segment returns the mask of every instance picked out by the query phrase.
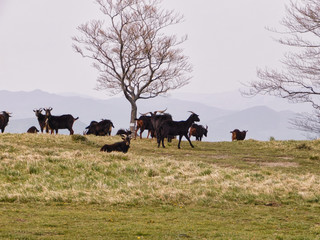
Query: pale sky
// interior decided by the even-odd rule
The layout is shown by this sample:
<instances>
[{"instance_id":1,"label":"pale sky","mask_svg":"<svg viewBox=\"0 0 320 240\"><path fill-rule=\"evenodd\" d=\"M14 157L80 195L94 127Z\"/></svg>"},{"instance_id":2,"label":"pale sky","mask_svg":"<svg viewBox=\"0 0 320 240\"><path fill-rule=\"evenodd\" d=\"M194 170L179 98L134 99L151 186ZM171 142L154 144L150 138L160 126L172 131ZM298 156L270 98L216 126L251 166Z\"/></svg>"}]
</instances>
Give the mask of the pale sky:
<instances>
[{"instance_id":1,"label":"pale sky","mask_svg":"<svg viewBox=\"0 0 320 240\"><path fill-rule=\"evenodd\" d=\"M289 0L230 0L226 1L218 0L163 0L163 8L173 9L185 16L185 22L176 26L175 32L180 36L187 34L189 38L184 45L185 54L190 57L190 62L194 67L191 83L177 92L212 93L230 91L241 88L243 83L256 79L256 68L261 67L280 67L280 62L285 48L273 40L277 35L266 30L265 27L281 28L279 23L285 12L285 4ZM0 0L0 89L14 91L31 91L35 89L56 93L70 92L99 97L108 97L105 92L99 92L95 90L97 73L91 66L91 61L83 58L72 49L72 37L78 35L77 26L92 19L100 19L100 12L97 5L91 0Z\"/></svg>"}]
</instances>

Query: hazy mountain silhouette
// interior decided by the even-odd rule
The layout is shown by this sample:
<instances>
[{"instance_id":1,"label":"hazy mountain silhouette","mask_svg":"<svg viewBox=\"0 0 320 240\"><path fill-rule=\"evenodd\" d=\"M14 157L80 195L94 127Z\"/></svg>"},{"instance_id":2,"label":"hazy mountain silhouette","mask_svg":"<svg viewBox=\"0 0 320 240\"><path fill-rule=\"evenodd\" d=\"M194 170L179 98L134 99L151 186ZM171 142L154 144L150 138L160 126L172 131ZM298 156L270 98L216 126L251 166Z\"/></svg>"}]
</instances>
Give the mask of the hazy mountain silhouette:
<instances>
[{"instance_id":1,"label":"hazy mountain silhouette","mask_svg":"<svg viewBox=\"0 0 320 240\"><path fill-rule=\"evenodd\" d=\"M241 130L248 130L247 134L246 139L268 140L271 136L278 140L295 139L305 139L301 132L291 129L291 127L288 123L288 120L293 118L295 115L295 113L288 111L282 111L278 112L264 106L259 106L250 108L225 116L213 120L207 123L211 128L211 133L214 132L212 137L214 141L221 140L231 140L231 131L237 128Z\"/></svg>"},{"instance_id":2,"label":"hazy mountain silhouette","mask_svg":"<svg viewBox=\"0 0 320 240\"><path fill-rule=\"evenodd\" d=\"M143 113L159 110L163 110L167 108L167 112L172 114L174 120L178 121L187 119L190 115L189 110L199 114L201 120L200 124L204 125L208 125L209 131L208 137L203 141L230 141L231 137L230 131L236 128L249 130L247 137L259 140L267 140L272 136L277 139L305 139L301 132L291 129L288 120L294 116L294 112L288 111L275 111L265 106L253 107L239 111L226 110L210 106L202 103L175 99L170 97L159 97L154 99L138 101L138 112ZM75 133L82 134L86 126L93 120L110 119L114 124L113 135L119 128L129 128L130 112L130 105L126 99L116 97L105 100L96 99L77 96L63 96L36 90L29 92L20 92L0 91L0 98L1 106L0 111L5 110L13 113L6 131L7 132L17 133L26 132L29 127L33 125L39 128L39 125L32 109L47 107L53 107L52 115L70 114L80 118L74 124ZM69 134L66 130L60 133Z\"/></svg>"}]
</instances>

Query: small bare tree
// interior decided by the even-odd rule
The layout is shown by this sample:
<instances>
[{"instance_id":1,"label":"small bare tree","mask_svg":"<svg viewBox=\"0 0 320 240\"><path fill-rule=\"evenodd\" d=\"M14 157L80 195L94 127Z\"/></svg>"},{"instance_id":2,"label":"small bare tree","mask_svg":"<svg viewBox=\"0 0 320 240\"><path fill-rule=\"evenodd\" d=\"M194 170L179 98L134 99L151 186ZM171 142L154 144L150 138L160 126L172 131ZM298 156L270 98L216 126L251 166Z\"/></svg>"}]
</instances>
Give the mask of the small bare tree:
<instances>
[{"instance_id":1,"label":"small bare tree","mask_svg":"<svg viewBox=\"0 0 320 240\"><path fill-rule=\"evenodd\" d=\"M114 95L122 92L131 105L131 114L130 127L133 132L134 123L137 116L137 100L154 98L160 95L164 95L170 90L179 88L187 84L191 77L187 75L192 72L192 66L188 63L188 59L183 53L183 49L178 47L188 38L185 36L179 39L174 35L166 35L164 30L171 26L180 23L184 17L171 11L160 9L160 4L163 0L95 0L106 18L105 21L99 20L94 20L81 25L77 28L81 32L81 36L73 38L74 43L73 48L84 57L89 58L93 60L93 66L99 71L97 90L105 90Z\"/></svg>"},{"instance_id":2,"label":"small bare tree","mask_svg":"<svg viewBox=\"0 0 320 240\"><path fill-rule=\"evenodd\" d=\"M283 67L283 71L266 69L258 69L257 73L259 80L249 83L250 89L246 94L250 95L263 94L268 94L283 98L296 103L311 103L315 111L315 114L300 115L297 119L291 122L296 128L307 132L320 133L320 111L320 103L319 99L320 95L320 0L302 0L297 2L291 1L286 8L286 15L281 22L287 31L281 33L286 37L278 39L280 43L294 48L291 52L287 53L282 61ZM273 30L278 33L279 31Z\"/></svg>"}]
</instances>

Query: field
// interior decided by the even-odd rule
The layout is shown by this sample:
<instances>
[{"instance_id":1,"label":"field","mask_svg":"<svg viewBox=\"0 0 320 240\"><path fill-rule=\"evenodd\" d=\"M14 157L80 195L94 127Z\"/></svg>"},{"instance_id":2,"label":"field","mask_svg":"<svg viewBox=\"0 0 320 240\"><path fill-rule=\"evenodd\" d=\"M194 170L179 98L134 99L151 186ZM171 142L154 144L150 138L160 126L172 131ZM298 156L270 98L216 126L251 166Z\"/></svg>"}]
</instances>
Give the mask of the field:
<instances>
[{"instance_id":1,"label":"field","mask_svg":"<svg viewBox=\"0 0 320 240\"><path fill-rule=\"evenodd\" d=\"M191 148L187 142L183 142L179 151L176 140L165 149L157 148L154 140L132 140L128 154L99 152L102 144L120 141L119 137L72 136L39 134L0 134L0 239L168 239L320 239L320 141L273 141L263 142L252 140L233 142L194 142L195 148Z\"/></svg>"}]
</instances>

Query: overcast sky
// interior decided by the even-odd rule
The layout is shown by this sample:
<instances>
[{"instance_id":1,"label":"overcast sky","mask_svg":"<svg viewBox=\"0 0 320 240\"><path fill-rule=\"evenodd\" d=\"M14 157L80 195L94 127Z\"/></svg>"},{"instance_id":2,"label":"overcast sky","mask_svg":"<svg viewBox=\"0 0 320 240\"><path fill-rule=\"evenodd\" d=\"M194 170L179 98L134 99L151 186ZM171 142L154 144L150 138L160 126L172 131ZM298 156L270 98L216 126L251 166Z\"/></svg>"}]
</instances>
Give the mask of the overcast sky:
<instances>
[{"instance_id":1,"label":"overcast sky","mask_svg":"<svg viewBox=\"0 0 320 240\"><path fill-rule=\"evenodd\" d=\"M185 16L185 22L177 26L175 32L180 36L187 34L189 38L184 45L185 52L194 68L191 83L178 91L181 92L210 93L229 91L241 88L243 83L256 79L256 68L265 66L280 67L279 61L284 53L283 47L273 40L277 35L266 30L265 27L280 27L279 23L285 12L285 4L289 0L230 0L226 1L216 0L163 0L163 8L173 9ZM107 93L94 91L97 74L90 61L83 58L72 49L72 36L78 35L77 26L90 20L99 18L99 8L90 0L0 0L0 90L29 91L39 89L54 93L71 92L99 97L103 97Z\"/></svg>"}]
</instances>

